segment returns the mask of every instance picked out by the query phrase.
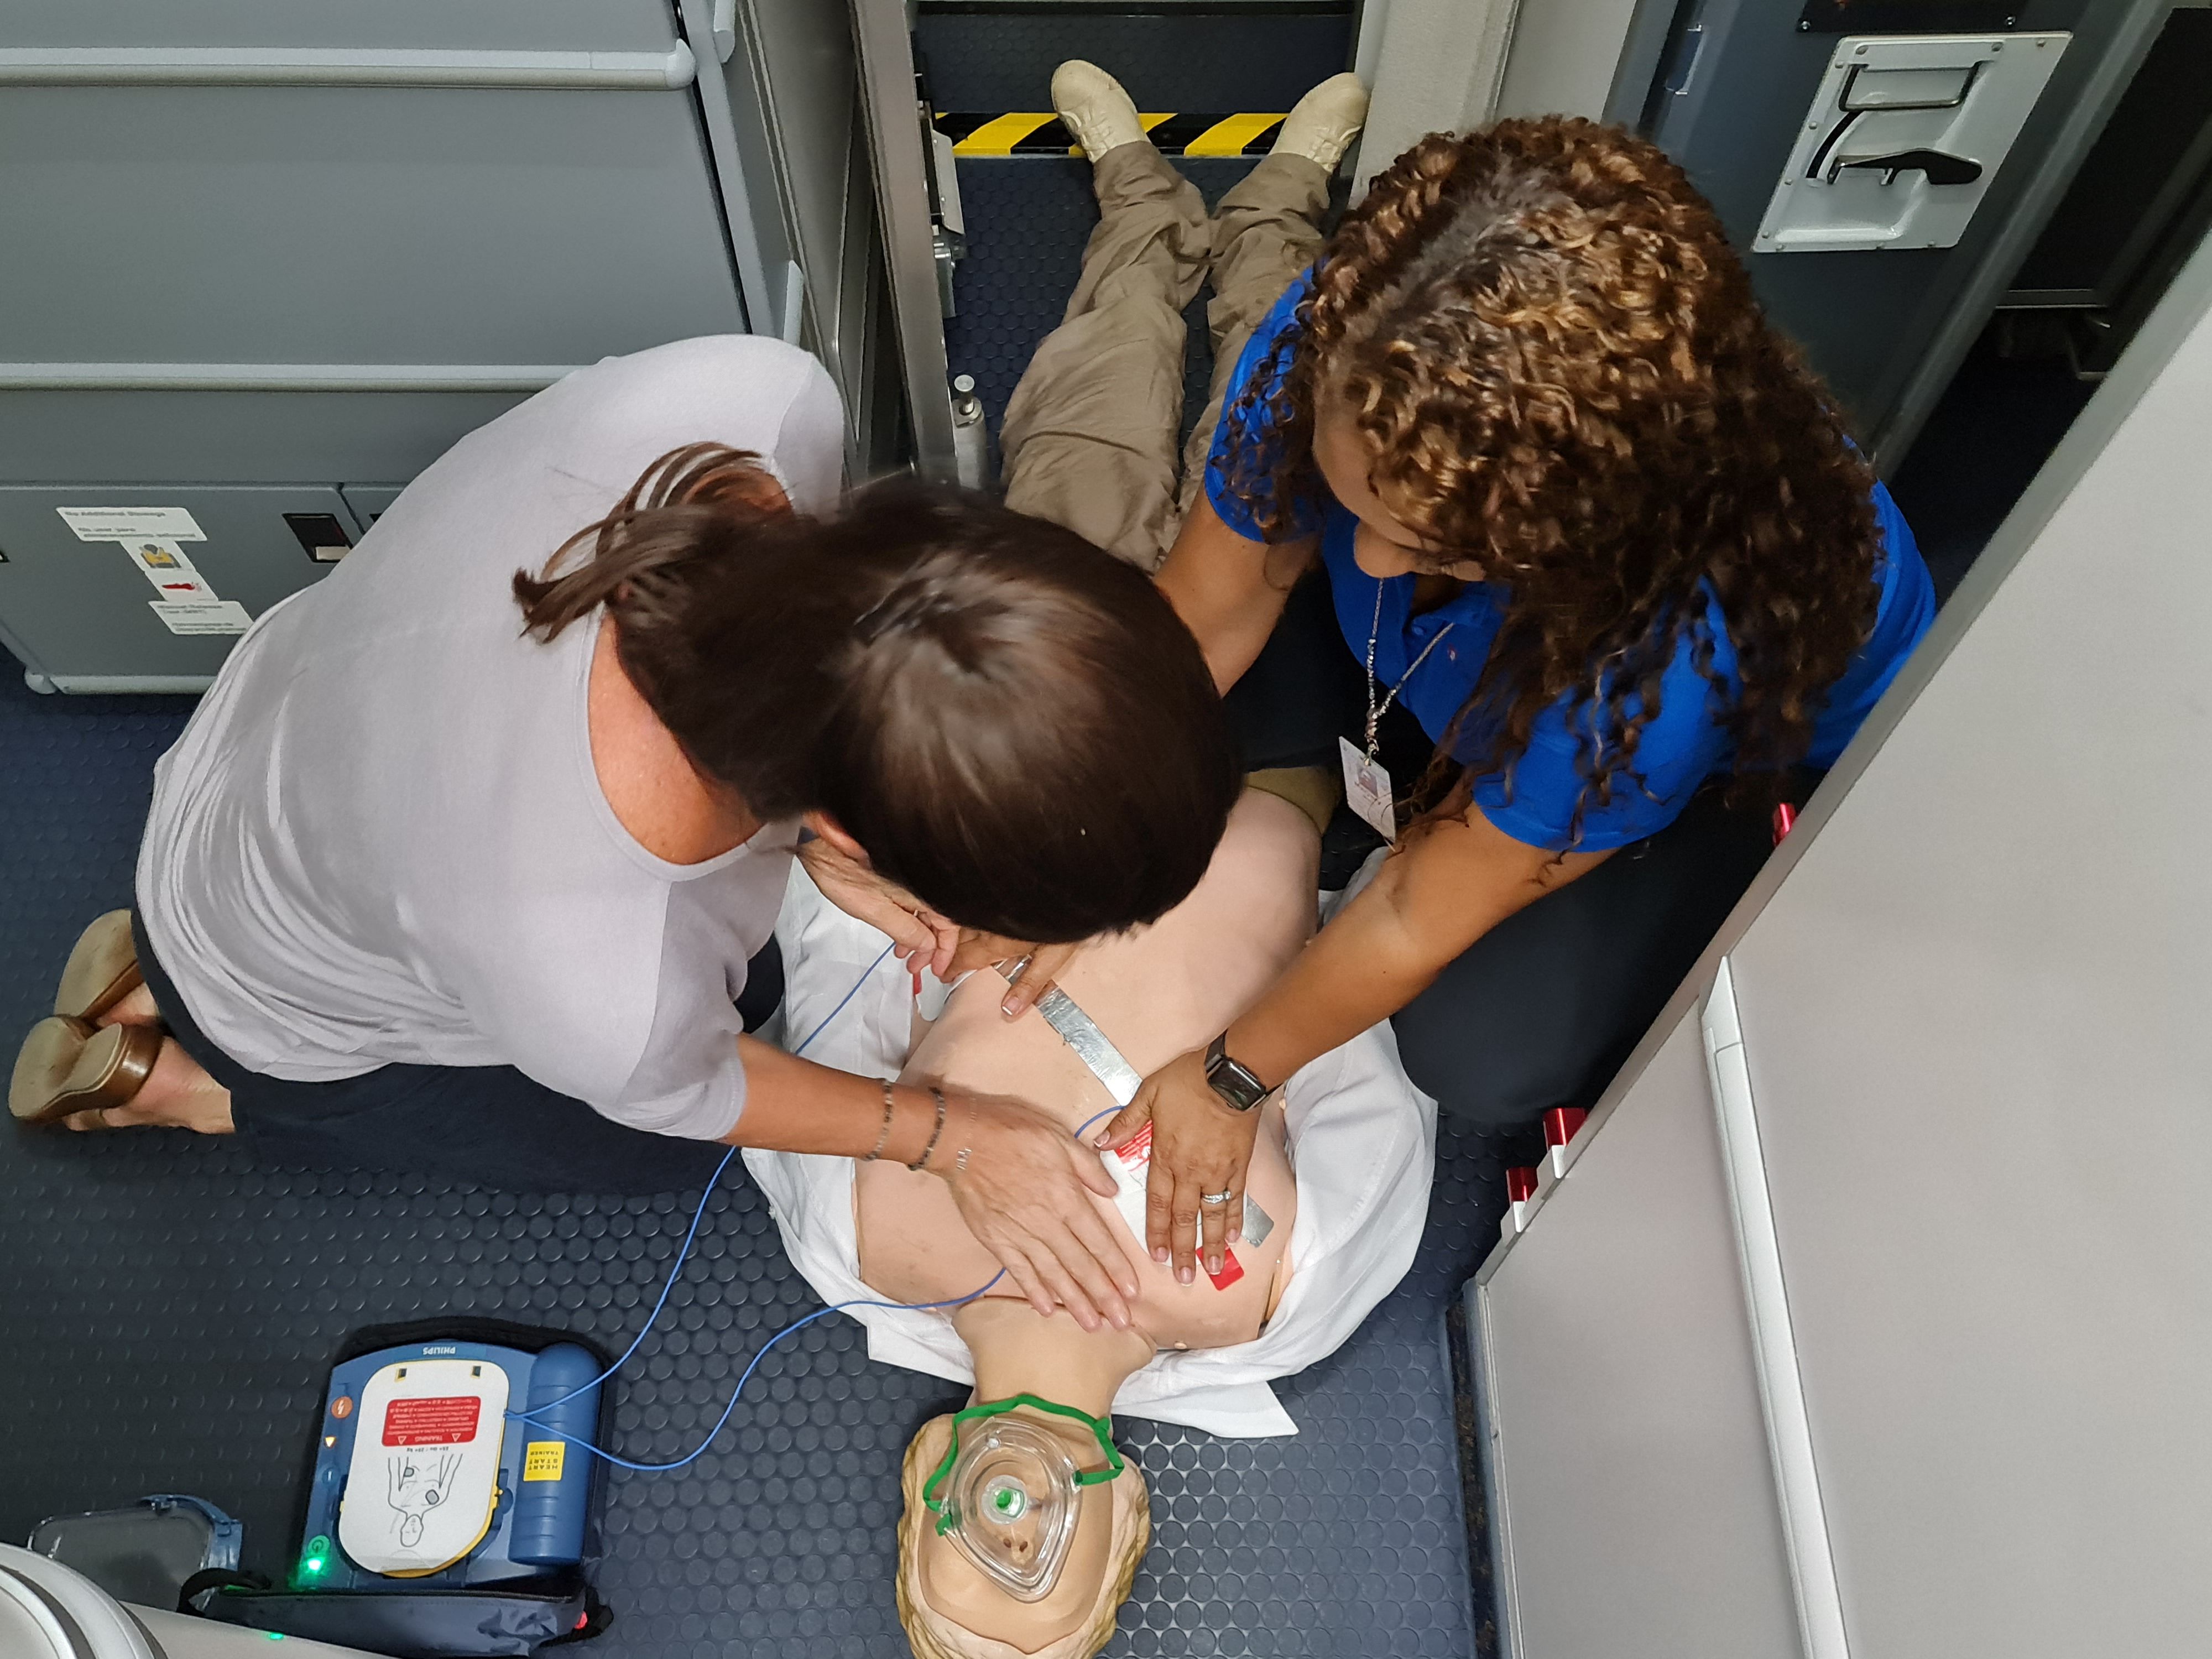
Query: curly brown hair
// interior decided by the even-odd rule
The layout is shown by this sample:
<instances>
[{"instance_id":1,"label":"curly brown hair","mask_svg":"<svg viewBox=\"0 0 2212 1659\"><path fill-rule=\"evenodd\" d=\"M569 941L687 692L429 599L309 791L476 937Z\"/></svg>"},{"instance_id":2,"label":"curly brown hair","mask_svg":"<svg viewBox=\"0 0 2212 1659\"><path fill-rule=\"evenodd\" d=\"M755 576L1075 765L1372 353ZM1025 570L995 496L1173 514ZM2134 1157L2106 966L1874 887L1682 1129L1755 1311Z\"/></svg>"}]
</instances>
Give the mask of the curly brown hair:
<instances>
[{"instance_id":1,"label":"curly brown hair","mask_svg":"<svg viewBox=\"0 0 2212 1659\"><path fill-rule=\"evenodd\" d=\"M1765 320L1714 212L1674 163L1649 142L1581 118L1510 119L1464 137L1431 134L1380 174L1328 244L1310 296L1231 410L1230 484L1255 504L1270 540L1301 534L1319 490L1311 451L1317 401L1348 410L1371 456L1370 484L1408 526L1509 588L1504 619L1480 684L1442 743L1416 803L1462 806L1474 776L1510 769L1543 710L1565 696L1583 744L1582 813L1632 783L1640 733L1659 710L1662 676L1688 633L1695 666L1726 698L1740 776L1771 778L1806 750L1823 697L1870 633L1879 602L1871 471L1845 435L1832 398ZM1708 599L1717 599L1736 655L1741 694L1732 696L1713 666ZM1479 733L1474 752L1453 758L1462 726Z\"/></svg>"}]
</instances>

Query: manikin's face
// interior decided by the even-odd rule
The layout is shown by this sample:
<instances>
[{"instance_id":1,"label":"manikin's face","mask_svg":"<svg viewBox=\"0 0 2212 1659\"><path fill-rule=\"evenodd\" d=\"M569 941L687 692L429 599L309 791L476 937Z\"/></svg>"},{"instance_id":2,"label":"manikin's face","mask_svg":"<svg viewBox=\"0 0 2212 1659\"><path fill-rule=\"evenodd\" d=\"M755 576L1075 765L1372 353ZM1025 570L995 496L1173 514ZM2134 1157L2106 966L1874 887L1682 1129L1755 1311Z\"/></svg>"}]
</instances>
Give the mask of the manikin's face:
<instances>
[{"instance_id":1,"label":"manikin's face","mask_svg":"<svg viewBox=\"0 0 2212 1659\"><path fill-rule=\"evenodd\" d=\"M926 1425L910 1452L905 1480L907 1511L902 1522L901 1613L915 1652L930 1659L967 1659L1013 1650L1039 1659L1089 1659L1113 1634L1115 1614L1150 1538L1149 1506L1144 1480L1133 1465L1111 1481L1080 1488L1081 1520L1055 1585L1041 1601L1019 1601L988 1577L951 1539L937 1532L936 1516L921 1501L922 1478L915 1466L933 1468L950 1445L948 1419ZM1025 1412L1045 1433L1068 1434L1070 1452L1086 1466L1098 1462L1097 1446L1060 1419Z\"/></svg>"},{"instance_id":2,"label":"manikin's face","mask_svg":"<svg viewBox=\"0 0 2212 1659\"><path fill-rule=\"evenodd\" d=\"M911 1523L923 1528L917 1583L929 1607L958 1630L1028 1650L1061 1642L1097 1621L1096 1606L1111 1568L1114 1493L1109 1484L1079 1489L1074 1499L1079 1520L1049 1592L1039 1599L1024 1601L1013 1597L964 1553L952 1537L937 1531L937 1516L925 1508L913 1516ZM1099 1463L1098 1449L1085 1431L1063 1420L1025 1410L1017 1414L1025 1426L1063 1443L1079 1468ZM932 1463L949 1447L949 1434L933 1423L922 1438ZM988 1431L988 1424L975 1424L966 1431L972 1436Z\"/></svg>"},{"instance_id":3,"label":"manikin's face","mask_svg":"<svg viewBox=\"0 0 2212 1659\"><path fill-rule=\"evenodd\" d=\"M1314 461L1334 497L1359 520L1353 548L1360 570L1380 580L1410 574L1443 574L1464 582L1481 580L1481 566L1464 551L1443 547L1406 523L1387 494L1378 494L1370 479L1372 453L1354 424L1351 412L1340 396L1324 395L1316 407L1313 445Z\"/></svg>"}]
</instances>

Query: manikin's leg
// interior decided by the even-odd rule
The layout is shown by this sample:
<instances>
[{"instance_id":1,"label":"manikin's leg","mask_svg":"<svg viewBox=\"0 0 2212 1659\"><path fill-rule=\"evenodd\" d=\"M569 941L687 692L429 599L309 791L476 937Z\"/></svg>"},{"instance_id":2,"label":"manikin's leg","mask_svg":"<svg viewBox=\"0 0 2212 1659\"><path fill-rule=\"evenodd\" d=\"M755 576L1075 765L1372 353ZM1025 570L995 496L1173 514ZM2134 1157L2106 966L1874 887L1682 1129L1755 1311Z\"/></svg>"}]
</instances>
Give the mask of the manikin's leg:
<instances>
[{"instance_id":1,"label":"manikin's leg","mask_svg":"<svg viewBox=\"0 0 2212 1659\"><path fill-rule=\"evenodd\" d=\"M1306 94L1285 121L1270 154L1220 200L1211 222L1212 299L1206 310L1214 358L1207 402L1187 445L1179 507L1186 512L1196 495L1236 365L1254 329L1294 281L1313 264L1325 241L1319 222L1327 207L1329 179L1364 119L1368 97L1356 76L1346 73L1326 81Z\"/></svg>"},{"instance_id":2,"label":"manikin's leg","mask_svg":"<svg viewBox=\"0 0 2212 1659\"><path fill-rule=\"evenodd\" d=\"M1324 241L1319 222L1328 203L1328 180L1364 121L1368 98L1356 76L1346 73L1323 82L1305 94L1285 120L1270 154L1222 198L1212 221L1212 298L1207 309L1214 362L1206 404L1185 446L1177 519L1188 513L1204 483L1205 470L1237 366L1255 328L1297 278L1313 264ZM1337 767L1328 761L1318 764L1271 764L1249 775L1249 783L1292 803L1324 832L1343 793ZM1232 720L1247 718L1239 701L1263 700L1278 724L1285 717L1280 644L1262 659L1230 702ZM1304 709L1317 697L1325 711L1329 699L1301 665L1291 668L1292 708Z\"/></svg>"},{"instance_id":3,"label":"manikin's leg","mask_svg":"<svg viewBox=\"0 0 2212 1659\"><path fill-rule=\"evenodd\" d=\"M1111 78L1088 64L1069 64L1054 77L1054 99L1094 160L1093 180L1101 209L1063 324L1042 343L1009 403L1001 432L1009 507L1062 525L1145 570L1155 568L1175 527L1176 436L1181 416L1186 332L1181 314L1204 278L1211 248L1203 200L1145 138L1133 103Z\"/></svg>"}]
</instances>

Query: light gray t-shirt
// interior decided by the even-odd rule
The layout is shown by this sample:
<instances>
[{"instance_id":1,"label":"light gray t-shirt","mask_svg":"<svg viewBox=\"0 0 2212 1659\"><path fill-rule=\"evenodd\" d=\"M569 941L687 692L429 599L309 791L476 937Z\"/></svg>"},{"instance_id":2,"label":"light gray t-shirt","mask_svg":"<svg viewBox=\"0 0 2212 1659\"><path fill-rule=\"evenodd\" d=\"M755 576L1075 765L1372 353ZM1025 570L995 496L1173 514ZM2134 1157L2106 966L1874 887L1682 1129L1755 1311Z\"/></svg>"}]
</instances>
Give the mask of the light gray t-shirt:
<instances>
[{"instance_id":1,"label":"light gray t-shirt","mask_svg":"<svg viewBox=\"0 0 2212 1659\"><path fill-rule=\"evenodd\" d=\"M148 938L203 1031L243 1066L281 1079L335 1080L396 1062L467 1066L505 1064L637 1127L706 1139L730 1133L745 1098L732 1000L775 921L798 827L771 823L742 847L702 865L674 866L647 853L619 823L599 787L590 751L586 699L599 618L587 617L547 645L526 638L510 580L613 507L652 460L684 443L712 440L761 453L800 512L833 509L842 465L842 409L828 375L810 356L770 338L723 336L671 344L583 369L474 433L422 473L330 576L264 614L242 638L176 745L161 762L136 884Z\"/></svg>"}]
</instances>

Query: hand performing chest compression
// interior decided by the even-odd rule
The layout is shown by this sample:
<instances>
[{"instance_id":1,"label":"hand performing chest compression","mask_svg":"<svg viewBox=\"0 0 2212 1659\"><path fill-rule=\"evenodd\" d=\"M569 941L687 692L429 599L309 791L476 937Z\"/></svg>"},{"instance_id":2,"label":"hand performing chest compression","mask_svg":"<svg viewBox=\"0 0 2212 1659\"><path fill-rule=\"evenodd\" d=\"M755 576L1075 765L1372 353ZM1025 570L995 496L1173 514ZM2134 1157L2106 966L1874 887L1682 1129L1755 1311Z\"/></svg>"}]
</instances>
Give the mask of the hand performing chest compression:
<instances>
[{"instance_id":1,"label":"hand performing chest compression","mask_svg":"<svg viewBox=\"0 0 2212 1659\"><path fill-rule=\"evenodd\" d=\"M1314 927L1316 838L1301 813L1274 797L1249 791L1237 808L1206 875L1189 898L1151 927L1092 943L1060 974L1060 987L1134 1069L1156 1066L1226 1024L1295 955ZM1247 1191L1267 1219L1265 1238L1244 1241L1217 1274L1182 1277L1145 1251L1141 1212L1130 1195L1092 1200L1139 1285L1130 1304L1133 1328L1153 1346L1218 1346L1255 1336L1277 1297L1296 1201L1279 1107L1272 1104L1255 1114L1256 1141ZM1010 1021L1000 1012L1007 982L994 970L965 979L914 1048L902 1079L1030 1100L1074 1131L1115 1109L1115 1098L1073 1048L1035 1011ZM963 1223L948 1185L878 1161L860 1166L854 1186L861 1276L879 1292L902 1302L936 1301L965 1295L994 1277L997 1261ZM992 1295L1018 1296L1017 1287L1003 1280ZM1143 1159L1132 1152L1124 1168L1140 1170Z\"/></svg>"}]
</instances>

